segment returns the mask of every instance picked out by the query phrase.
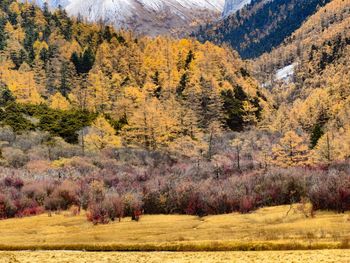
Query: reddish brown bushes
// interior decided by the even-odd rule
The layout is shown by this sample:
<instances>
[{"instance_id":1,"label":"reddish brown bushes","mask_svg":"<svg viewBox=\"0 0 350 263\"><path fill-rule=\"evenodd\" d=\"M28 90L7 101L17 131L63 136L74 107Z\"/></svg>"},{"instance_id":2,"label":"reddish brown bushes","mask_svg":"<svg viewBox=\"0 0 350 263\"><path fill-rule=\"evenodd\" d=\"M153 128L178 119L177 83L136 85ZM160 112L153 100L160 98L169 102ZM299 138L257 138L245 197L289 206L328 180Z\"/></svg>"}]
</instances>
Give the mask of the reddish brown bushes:
<instances>
[{"instance_id":1,"label":"reddish brown bushes","mask_svg":"<svg viewBox=\"0 0 350 263\"><path fill-rule=\"evenodd\" d=\"M177 164L172 167L164 166L147 170L128 166L121 166L119 170L109 171L107 179L103 174L67 179L46 179L50 177L21 179L17 176L7 176L0 180L0 218L28 216L42 213L44 209L49 211L64 210L74 206L88 210L88 219L95 224L104 223L120 219L126 215L137 221L141 214L168 214L177 213L201 216L234 212L248 213L260 207L296 203L307 199L312 203L314 209L324 209L342 212L350 210L350 175L347 170L331 168L333 170L296 168L290 169L271 168L270 170L240 174L226 174L222 171L219 179L215 174L209 175L210 167L200 168Z\"/></svg>"},{"instance_id":2,"label":"reddish brown bushes","mask_svg":"<svg viewBox=\"0 0 350 263\"><path fill-rule=\"evenodd\" d=\"M99 200L99 202L95 201L92 201L88 208L87 219L93 223L94 224L106 224L110 222L108 221L115 221L115 219L119 219L119 222L124 215L124 205L122 199L118 196L114 195L110 195L108 196L103 198L103 200Z\"/></svg>"}]
</instances>

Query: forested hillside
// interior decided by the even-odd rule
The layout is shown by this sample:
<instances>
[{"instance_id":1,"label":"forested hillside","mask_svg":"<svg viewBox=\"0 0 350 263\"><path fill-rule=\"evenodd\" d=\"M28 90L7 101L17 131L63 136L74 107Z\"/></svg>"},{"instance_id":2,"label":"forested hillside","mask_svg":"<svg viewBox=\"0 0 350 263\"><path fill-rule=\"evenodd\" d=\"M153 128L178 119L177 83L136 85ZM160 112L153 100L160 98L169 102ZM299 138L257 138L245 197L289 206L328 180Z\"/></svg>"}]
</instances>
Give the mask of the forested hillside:
<instances>
[{"instance_id":1,"label":"forested hillside","mask_svg":"<svg viewBox=\"0 0 350 263\"><path fill-rule=\"evenodd\" d=\"M114 31L111 27L94 24L86 24L68 17L64 10L60 9L51 14L46 5L43 11L29 4L19 4L13 1L2 1L0 30L1 34L1 60L2 116L1 120L4 125L9 125L17 131L35 129L43 130L62 137L69 143L78 143L78 132L82 133L87 132L88 138L95 135L92 129L83 130L98 116L99 125L111 125L110 133L119 138L114 141L154 150L166 147L181 140L191 143L204 143L206 134L224 129L242 130L244 126L256 123L267 103L255 80L250 77L245 65L236 54L226 48L221 48L209 43L201 44L194 40L173 40L169 38L135 38L131 33Z\"/></svg>"},{"instance_id":2,"label":"forested hillside","mask_svg":"<svg viewBox=\"0 0 350 263\"><path fill-rule=\"evenodd\" d=\"M232 14L217 22L203 26L194 34L199 40L204 41L209 40L215 43L227 43L240 53L243 58L253 58L258 56L265 52L269 52L272 48L281 44L285 38L291 35L294 31L300 27L307 17L315 13L319 7L324 5L331 0L278 0L273 1L257 0L253 0L250 4L237 12Z\"/></svg>"},{"instance_id":3,"label":"forested hillside","mask_svg":"<svg viewBox=\"0 0 350 263\"><path fill-rule=\"evenodd\" d=\"M315 149L317 159L329 162L349 158L350 138L349 106L350 98L350 0L334 0L320 10L303 24L285 43L271 52L263 55L254 62L256 75L265 86L270 88L274 95L279 108L273 122L273 126L280 130L298 129L310 135L310 147ZM289 65L294 65L294 72L291 80L278 80L275 75L277 70Z\"/></svg>"}]
</instances>

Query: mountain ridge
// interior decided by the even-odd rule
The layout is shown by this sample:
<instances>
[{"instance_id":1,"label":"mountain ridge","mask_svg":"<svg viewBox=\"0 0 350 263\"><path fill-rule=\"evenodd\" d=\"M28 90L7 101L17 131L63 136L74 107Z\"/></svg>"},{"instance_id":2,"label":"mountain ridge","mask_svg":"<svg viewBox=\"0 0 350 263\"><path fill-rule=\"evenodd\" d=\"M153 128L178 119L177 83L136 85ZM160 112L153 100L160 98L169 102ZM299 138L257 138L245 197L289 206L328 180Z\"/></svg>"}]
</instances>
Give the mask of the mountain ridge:
<instances>
[{"instance_id":1,"label":"mountain ridge","mask_svg":"<svg viewBox=\"0 0 350 263\"><path fill-rule=\"evenodd\" d=\"M290 36L295 30L299 28L308 17L316 12L318 8L327 4L331 0L284 0L276 1L255 0L238 11L231 14L218 21L213 22L202 26L195 32L191 35L203 42L208 41L212 41L217 44L227 43L232 47L239 52L242 57L248 59L257 57L282 43L286 37Z\"/></svg>"},{"instance_id":2,"label":"mountain ridge","mask_svg":"<svg viewBox=\"0 0 350 263\"><path fill-rule=\"evenodd\" d=\"M189 32L200 24L219 18L224 7L224 0L217 0L213 1L203 0L192 0L188 1L180 0L158 0L154 1L144 0L101 0L97 1L91 0L57 0L51 1L40 0L36 3L41 6L46 2L50 8L57 8L60 6L66 10L69 15L74 16L80 16L90 22L96 22L100 21L104 23L113 25L118 29L124 29L131 30L137 33L153 36L165 34L176 36L182 35Z\"/></svg>"}]
</instances>

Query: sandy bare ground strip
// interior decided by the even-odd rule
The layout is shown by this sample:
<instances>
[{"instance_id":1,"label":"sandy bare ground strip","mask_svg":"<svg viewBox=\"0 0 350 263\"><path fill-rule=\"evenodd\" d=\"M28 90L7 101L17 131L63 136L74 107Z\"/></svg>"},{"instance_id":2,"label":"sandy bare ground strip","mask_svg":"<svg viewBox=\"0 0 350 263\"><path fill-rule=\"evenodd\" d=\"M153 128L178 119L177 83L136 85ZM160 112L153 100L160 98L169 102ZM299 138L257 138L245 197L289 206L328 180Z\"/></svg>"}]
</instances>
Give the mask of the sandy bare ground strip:
<instances>
[{"instance_id":1,"label":"sandy bare ground strip","mask_svg":"<svg viewBox=\"0 0 350 263\"><path fill-rule=\"evenodd\" d=\"M324 263L328 262L341 263L345 263L350 262L350 250L322 250L320 251L278 251L256 252L167 252L136 253L130 252L121 252L117 253L111 252L101 252L97 253L81 252L53 251L37 252L0 252L0 263L12 263L16 262L27 263L57 262L64 263L88 263L92 262L101 263L109 262L126 263L132 262L133 263L183 263L187 262L196 263L229 263L250 263L283 262L306 263Z\"/></svg>"}]
</instances>

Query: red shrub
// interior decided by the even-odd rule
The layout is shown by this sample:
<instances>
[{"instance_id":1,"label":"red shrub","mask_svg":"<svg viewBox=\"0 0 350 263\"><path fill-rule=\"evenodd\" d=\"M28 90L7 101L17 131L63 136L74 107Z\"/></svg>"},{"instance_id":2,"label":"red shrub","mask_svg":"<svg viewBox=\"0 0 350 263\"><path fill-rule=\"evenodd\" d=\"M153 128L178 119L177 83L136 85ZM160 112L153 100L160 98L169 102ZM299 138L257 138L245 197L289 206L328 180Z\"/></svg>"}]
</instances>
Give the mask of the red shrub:
<instances>
[{"instance_id":1,"label":"red shrub","mask_svg":"<svg viewBox=\"0 0 350 263\"><path fill-rule=\"evenodd\" d=\"M108 208L102 203L96 204L98 203L94 203L90 205L87 214L87 219L93 223L94 225L101 224L107 224L109 223L109 219Z\"/></svg>"},{"instance_id":2,"label":"red shrub","mask_svg":"<svg viewBox=\"0 0 350 263\"><path fill-rule=\"evenodd\" d=\"M45 209L44 208L40 206L35 206L37 207L30 207L26 208L18 213L17 216L17 217L21 217L32 216L41 214L45 212Z\"/></svg>"},{"instance_id":3,"label":"red shrub","mask_svg":"<svg viewBox=\"0 0 350 263\"><path fill-rule=\"evenodd\" d=\"M240 203L240 212L243 213L248 213L252 211L255 207L255 201L254 197L250 196L243 196Z\"/></svg>"}]
</instances>

